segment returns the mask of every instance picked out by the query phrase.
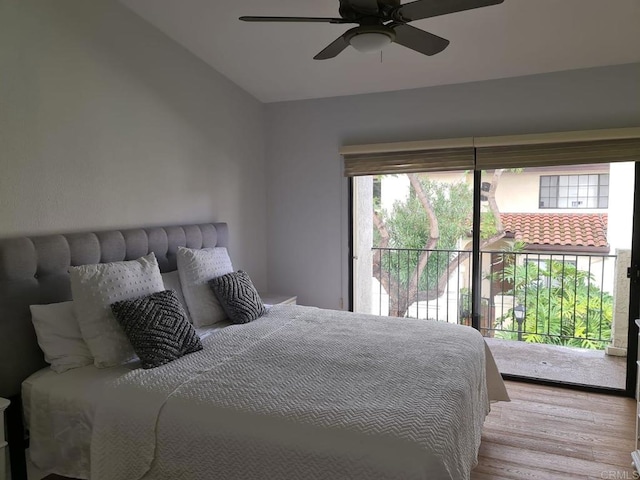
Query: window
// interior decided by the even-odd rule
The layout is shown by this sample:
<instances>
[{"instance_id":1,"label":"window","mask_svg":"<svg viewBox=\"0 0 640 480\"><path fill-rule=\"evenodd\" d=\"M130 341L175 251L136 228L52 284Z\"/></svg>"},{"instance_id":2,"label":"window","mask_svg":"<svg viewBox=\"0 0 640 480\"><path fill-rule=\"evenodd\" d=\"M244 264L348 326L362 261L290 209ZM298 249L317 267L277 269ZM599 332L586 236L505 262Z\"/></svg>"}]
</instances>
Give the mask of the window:
<instances>
[{"instance_id":1,"label":"window","mask_svg":"<svg viewBox=\"0 0 640 480\"><path fill-rule=\"evenodd\" d=\"M552 175L540 177L540 184L539 207L544 209L567 208L585 209L588 208L608 208L609 178L609 174L587 174L583 175Z\"/></svg>"}]
</instances>

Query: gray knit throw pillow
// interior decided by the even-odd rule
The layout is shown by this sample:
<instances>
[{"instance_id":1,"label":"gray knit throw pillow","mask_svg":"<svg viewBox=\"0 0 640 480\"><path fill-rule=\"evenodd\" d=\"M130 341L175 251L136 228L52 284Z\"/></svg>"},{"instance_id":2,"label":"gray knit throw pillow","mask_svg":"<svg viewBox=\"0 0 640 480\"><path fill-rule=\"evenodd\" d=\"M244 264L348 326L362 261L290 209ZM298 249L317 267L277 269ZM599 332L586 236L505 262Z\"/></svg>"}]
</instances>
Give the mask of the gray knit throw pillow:
<instances>
[{"instance_id":1,"label":"gray knit throw pillow","mask_svg":"<svg viewBox=\"0 0 640 480\"><path fill-rule=\"evenodd\" d=\"M111 305L113 313L132 345L135 352L141 360L143 369L153 368L168 363L185 355L202 349L202 345L198 336L193 327L188 321L184 311L174 291L170 289L133 299L116 302Z\"/></svg>"},{"instance_id":2,"label":"gray knit throw pillow","mask_svg":"<svg viewBox=\"0 0 640 480\"><path fill-rule=\"evenodd\" d=\"M247 323L258 318L266 313L266 309L257 291L251 281L247 273L240 271L231 273L214 278L208 282L227 315L233 323L240 324Z\"/></svg>"}]
</instances>

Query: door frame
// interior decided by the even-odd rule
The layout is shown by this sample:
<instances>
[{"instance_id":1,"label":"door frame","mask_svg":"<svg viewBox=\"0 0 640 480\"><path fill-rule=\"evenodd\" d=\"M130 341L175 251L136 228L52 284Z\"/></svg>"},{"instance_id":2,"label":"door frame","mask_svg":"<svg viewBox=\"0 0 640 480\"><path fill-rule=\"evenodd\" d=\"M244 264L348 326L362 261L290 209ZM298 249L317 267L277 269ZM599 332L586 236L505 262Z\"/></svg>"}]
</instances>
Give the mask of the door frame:
<instances>
[{"instance_id":1,"label":"door frame","mask_svg":"<svg viewBox=\"0 0 640 480\"><path fill-rule=\"evenodd\" d=\"M636 386L638 370L636 363L638 360L638 327L634 320L640 317L640 161L636 161L635 166L634 208L632 235L631 267L629 271L630 283L629 325L628 332L627 357L626 394L634 398Z\"/></svg>"}]
</instances>

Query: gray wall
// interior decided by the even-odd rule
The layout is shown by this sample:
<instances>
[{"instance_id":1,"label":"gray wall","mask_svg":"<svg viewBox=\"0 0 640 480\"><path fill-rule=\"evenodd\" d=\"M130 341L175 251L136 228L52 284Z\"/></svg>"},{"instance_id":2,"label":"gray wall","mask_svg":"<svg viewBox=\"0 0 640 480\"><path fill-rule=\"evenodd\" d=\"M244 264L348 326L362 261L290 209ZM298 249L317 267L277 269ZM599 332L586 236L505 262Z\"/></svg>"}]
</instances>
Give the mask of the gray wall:
<instances>
[{"instance_id":1,"label":"gray wall","mask_svg":"<svg viewBox=\"0 0 640 480\"><path fill-rule=\"evenodd\" d=\"M266 196L264 154L264 106L115 0L0 0L0 236L122 227L216 221L229 221L232 238L231 256L236 266L246 269L260 288L266 287Z\"/></svg>"},{"instance_id":2,"label":"gray wall","mask_svg":"<svg viewBox=\"0 0 640 480\"><path fill-rule=\"evenodd\" d=\"M259 287L299 295L299 302L338 309L347 294L347 195L338 148L345 144L614 127L640 125L640 64L619 66L372 95L272 104L266 107L114 0L0 0L0 236L206 221L228 221L231 226L234 264L249 271Z\"/></svg>"},{"instance_id":3,"label":"gray wall","mask_svg":"<svg viewBox=\"0 0 640 480\"><path fill-rule=\"evenodd\" d=\"M342 165L338 150L343 144L389 142L467 136L494 135L640 126L640 64L627 65L574 71L389 93L271 104L266 109L268 204L268 260L269 285L272 290L297 294L300 303L339 309L342 298L346 307L347 293L347 183L342 176Z\"/></svg>"}]
</instances>

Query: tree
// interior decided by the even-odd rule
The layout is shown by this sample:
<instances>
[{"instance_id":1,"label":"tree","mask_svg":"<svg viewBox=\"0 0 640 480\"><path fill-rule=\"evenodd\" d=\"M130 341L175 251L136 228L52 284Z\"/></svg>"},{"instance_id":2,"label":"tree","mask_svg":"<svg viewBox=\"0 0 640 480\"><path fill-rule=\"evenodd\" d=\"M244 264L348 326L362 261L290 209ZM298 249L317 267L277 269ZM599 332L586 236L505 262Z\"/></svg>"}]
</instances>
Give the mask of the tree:
<instances>
[{"instance_id":1,"label":"tree","mask_svg":"<svg viewBox=\"0 0 640 480\"><path fill-rule=\"evenodd\" d=\"M374 255L373 266L374 275L389 295L389 315L402 317L406 316L409 306L418 300L427 301L440 297L444 292L449 278L462 262L469 258L469 252L456 252L459 239L471 236L473 205L471 187L464 182L452 183L440 183L431 181L426 174L407 174L411 187L411 193L405 202L396 202L390 212L382 211L378 205L374 205L373 219L376 230L376 246L385 249ZM490 189L487 193L487 203L489 211L482 214L483 247L494 242L504 235L498 208L495 199L495 194L503 169L494 172Z\"/></svg>"},{"instance_id":2,"label":"tree","mask_svg":"<svg viewBox=\"0 0 640 480\"><path fill-rule=\"evenodd\" d=\"M613 314L613 297L593 284L593 277L587 272L579 269L573 264L556 260L550 260L542 262L527 262L518 265L514 264L508 265L499 275L500 279L513 283L513 288L505 294L513 295L516 304L525 306L525 315L521 336L523 340L533 343L544 343L594 349L601 349L605 347L610 337ZM518 334L513 321L513 309L496 321L496 338L517 339Z\"/></svg>"}]
</instances>

